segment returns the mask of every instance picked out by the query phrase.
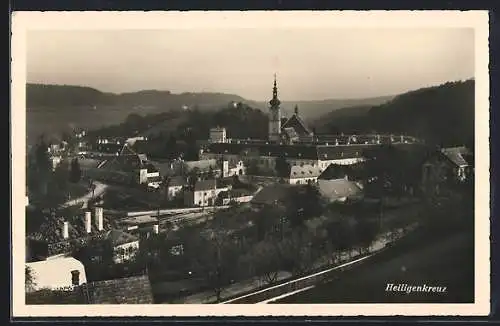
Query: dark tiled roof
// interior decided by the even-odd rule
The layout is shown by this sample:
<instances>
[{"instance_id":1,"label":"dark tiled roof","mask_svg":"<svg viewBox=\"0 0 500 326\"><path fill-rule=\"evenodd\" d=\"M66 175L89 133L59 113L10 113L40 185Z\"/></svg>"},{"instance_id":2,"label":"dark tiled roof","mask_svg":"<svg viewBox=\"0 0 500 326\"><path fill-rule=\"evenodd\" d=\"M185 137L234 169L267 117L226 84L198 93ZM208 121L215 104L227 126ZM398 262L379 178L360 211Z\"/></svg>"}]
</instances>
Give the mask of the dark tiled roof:
<instances>
[{"instance_id":1,"label":"dark tiled roof","mask_svg":"<svg viewBox=\"0 0 500 326\"><path fill-rule=\"evenodd\" d=\"M465 156L470 154L470 151L465 147L455 147L453 148L443 148L441 151L445 157L446 157L454 164L459 167L466 166L468 166L468 163L464 157Z\"/></svg>"},{"instance_id":2,"label":"dark tiled roof","mask_svg":"<svg viewBox=\"0 0 500 326\"><path fill-rule=\"evenodd\" d=\"M133 277L95 282L88 285L89 292L91 293L91 303L96 304L153 304L153 299L151 285L148 276L136 276L138 277Z\"/></svg>"},{"instance_id":3,"label":"dark tiled roof","mask_svg":"<svg viewBox=\"0 0 500 326\"><path fill-rule=\"evenodd\" d=\"M219 188L222 188L226 186L222 181L213 179L207 179L209 180L205 180L197 181L194 188L195 191L200 191L211 190Z\"/></svg>"},{"instance_id":4,"label":"dark tiled roof","mask_svg":"<svg viewBox=\"0 0 500 326\"><path fill-rule=\"evenodd\" d=\"M252 204L265 205L273 205L277 203L282 202L289 194L293 186L286 184L273 184L262 189L255 195L251 201Z\"/></svg>"},{"instance_id":5,"label":"dark tiled roof","mask_svg":"<svg viewBox=\"0 0 500 326\"><path fill-rule=\"evenodd\" d=\"M137 237L122 231L118 230L110 230L106 235L107 239L111 241L111 243L115 246L117 246L136 241L138 241Z\"/></svg>"},{"instance_id":6,"label":"dark tiled roof","mask_svg":"<svg viewBox=\"0 0 500 326\"><path fill-rule=\"evenodd\" d=\"M318 177L321 173L319 166L305 165L301 166L297 165L290 167L290 173L288 177L293 179L300 178L311 178Z\"/></svg>"},{"instance_id":7,"label":"dark tiled roof","mask_svg":"<svg viewBox=\"0 0 500 326\"><path fill-rule=\"evenodd\" d=\"M337 146L331 145L307 145L303 144L297 145L259 144L249 143L250 144L217 143L209 145L205 152L209 153L222 154L243 155L247 152L251 155L256 155L251 152L258 153L262 156L267 156L276 157L283 156L286 158L291 158L317 160L328 160L354 158L363 157L363 150L375 146L362 144L352 145L341 145Z\"/></svg>"},{"instance_id":8,"label":"dark tiled roof","mask_svg":"<svg viewBox=\"0 0 500 326\"><path fill-rule=\"evenodd\" d=\"M283 128L283 133L290 139L298 139L299 136L295 129L291 127L286 127L288 128Z\"/></svg>"},{"instance_id":9,"label":"dark tiled roof","mask_svg":"<svg viewBox=\"0 0 500 326\"><path fill-rule=\"evenodd\" d=\"M338 179L336 180L319 180L319 189L321 194L331 200L341 199L339 198L362 196L362 191L354 182L343 179Z\"/></svg>"},{"instance_id":10,"label":"dark tiled roof","mask_svg":"<svg viewBox=\"0 0 500 326\"><path fill-rule=\"evenodd\" d=\"M112 143L107 143L109 144L96 144L95 146L95 150L99 152L113 154L119 153L122 150L123 146L123 145L116 144Z\"/></svg>"},{"instance_id":11,"label":"dark tiled roof","mask_svg":"<svg viewBox=\"0 0 500 326\"><path fill-rule=\"evenodd\" d=\"M301 118L297 115L295 114L283 124L282 129L289 127L291 127L295 130L297 134L302 136L309 135L312 133Z\"/></svg>"},{"instance_id":12,"label":"dark tiled roof","mask_svg":"<svg viewBox=\"0 0 500 326\"><path fill-rule=\"evenodd\" d=\"M217 164L217 160L213 159L209 159L211 160L188 161L184 162L184 165L186 169L186 173L196 168L200 170L201 171L207 171L211 168L213 169L217 169L218 168Z\"/></svg>"},{"instance_id":13,"label":"dark tiled roof","mask_svg":"<svg viewBox=\"0 0 500 326\"><path fill-rule=\"evenodd\" d=\"M324 180L341 179L345 177L346 175L350 178L355 179L359 179L362 177L361 173L364 166L364 162L360 162L352 165L346 165L330 164L321 174L317 179Z\"/></svg>"},{"instance_id":14,"label":"dark tiled roof","mask_svg":"<svg viewBox=\"0 0 500 326\"><path fill-rule=\"evenodd\" d=\"M186 184L186 180L184 177L180 176L175 176L168 179L168 186L174 187L179 186L183 186Z\"/></svg>"},{"instance_id":15,"label":"dark tiled roof","mask_svg":"<svg viewBox=\"0 0 500 326\"><path fill-rule=\"evenodd\" d=\"M176 169L171 165L174 163L170 162L159 162L153 161L151 162L159 172L160 174L160 176L170 176L175 175Z\"/></svg>"}]
</instances>

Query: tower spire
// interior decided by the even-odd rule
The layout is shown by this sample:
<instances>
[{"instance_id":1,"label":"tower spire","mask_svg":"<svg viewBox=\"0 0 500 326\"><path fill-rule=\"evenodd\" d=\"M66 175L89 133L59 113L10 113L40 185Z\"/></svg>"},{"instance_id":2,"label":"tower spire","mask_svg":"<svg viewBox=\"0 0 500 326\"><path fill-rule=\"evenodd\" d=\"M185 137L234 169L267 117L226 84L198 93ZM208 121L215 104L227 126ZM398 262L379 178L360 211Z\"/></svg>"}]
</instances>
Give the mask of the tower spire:
<instances>
[{"instance_id":1,"label":"tower spire","mask_svg":"<svg viewBox=\"0 0 500 326\"><path fill-rule=\"evenodd\" d=\"M272 98L270 102L271 107L275 109L278 109L280 102L278 98L278 91L277 87L276 72L274 75L273 91L273 95Z\"/></svg>"}]
</instances>

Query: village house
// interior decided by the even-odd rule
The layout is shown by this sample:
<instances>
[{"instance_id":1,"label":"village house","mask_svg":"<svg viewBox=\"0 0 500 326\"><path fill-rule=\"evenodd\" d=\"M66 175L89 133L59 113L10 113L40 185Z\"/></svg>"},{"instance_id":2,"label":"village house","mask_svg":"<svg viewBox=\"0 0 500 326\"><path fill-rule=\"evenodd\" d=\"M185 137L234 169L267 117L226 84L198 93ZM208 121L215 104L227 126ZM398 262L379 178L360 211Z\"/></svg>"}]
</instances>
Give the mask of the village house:
<instances>
[{"instance_id":1,"label":"village house","mask_svg":"<svg viewBox=\"0 0 500 326\"><path fill-rule=\"evenodd\" d=\"M106 236L106 240L110 242L112 246L113 250L113 259L114 263L118 264L126 262L135 258L136 255L139 250L139 238L135 236L120 230L113 229L107 232Z\"/></svg>"},{"instance_id":2,"label":"village house","mask_svg":"<svg viewBox=\"0 0 500 326\"><path fill-rule=\"evenodd\" d=\"M26 267L29 271L31 277L33 281L27 292L33 292L42 289L67 289L86 283L86 274L84 265L78 260L72 257L63 254L61 255L54 256L45 260L26 263Z\"/></svg>"},{"instance_id":3,"label":"village house","mask_svg":"<svg viewBox=\"0 0 500 326\"><path fill-rule=\"evenodd\" d=\"M246 173L246 168L242 160L237 161L233 160L229 161L225 160L223 161L222 162L222 168L223 174L222 172L222 177L227 177L237 175L245 175Z\"/></svg>"},{"instance_id":4,"label":"village house","mask_svg":"<svg viewBox=\"0 0 500 326\"><path fill-rule=\"evenodd\" d=\"M315 184L319 175L321 174L321 169L317 166L310 165L306 164L296 165L292 166L286 171L286 175L281 176L283 180L287 183L294 185L307 184Z\"/></svg>"},{"instance_id":5,"label":"village house","mask_svg":"<svg viewBox=\"0 0 500 326\"><path fill-rule=\"evenodd\" d=\"M291 192L293 186L289 184L272 184L262 188L261 190L256 193L250 202L252 209L261 209L265 207L270 207L283 205L288 197L290 196Z\"/></svg>"},{"instance_id":6,"label":"village house","mask_svg":"<svg viewBox=\"0 0 500 326\"><path fill-rule=\"evenodd\" d=\"M227 141L226 134L226 130L225 128L217 127L215 128L211 128L209 132L209 141L213 143L224 143Z\"/></svg>"},{"instance_id":7,"label":"village house","mask_svg":"<svg viewBox=\"0 0 500 326\"><path fill-rule=\"evenodd\" d=\"M443 186L456 184L465 182L469 176L473 174L474 167L473 164L473 154L468 148L461 146L462 147L445 148L435 151L428 156L422 166L422 170L421 189L427 193L431 192L438 193Z\"/></svg>"},{"instance_id":8,"label":"village house","mask_svg":"<svg viewBox=\"0 0 500 326\"><path fill-rule=\"evenodd\" d=\"M128 232L135 234L144 234L148 235L152 233L157 234L159 230L159 223L158 218L145 214L147 215L132 216L126 217L117 221L118 226L119 225Z\"/></svg>"},{"instance_id":9,"label":"village house","mask_svg":"<svg viewBox=\"0 0 500 326\"><path fill-rule=\"evenodd\" d=\"M228 191L231 187L222 183L219 179L209 179L207 180L196 181L193 188L189 189L184 192L184 202L186 206L190 207L197 206L202 207L211 206L215 205L215 202L219 194L224 191Z\"/></svg>"},{"instance_id":10,"label":"village house","mask_svg":"<svg viewBox=\"0 0 500 326\"><path fill-rule=\"evenodd\" d=\"M327 180L323 179L318 179L318 189L320 193L327 201L332 202L344 202L348 200L361 200L364 196L362 188L356 182L350 181L344 178L339 179L331 179Z\"/></svg>"}]
</instances>

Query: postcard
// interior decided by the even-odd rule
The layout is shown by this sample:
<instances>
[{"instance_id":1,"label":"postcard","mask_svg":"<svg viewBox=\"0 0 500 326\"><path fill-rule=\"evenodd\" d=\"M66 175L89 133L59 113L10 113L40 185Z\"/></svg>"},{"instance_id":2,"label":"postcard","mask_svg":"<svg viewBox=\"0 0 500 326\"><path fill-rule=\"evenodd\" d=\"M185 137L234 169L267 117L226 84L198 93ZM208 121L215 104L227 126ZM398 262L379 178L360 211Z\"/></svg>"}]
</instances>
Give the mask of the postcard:
<instances>
[{"instance_id":1,"label":"postcard","mask_svg":"<svg viewBox=\"0 0 500 326\"><path fill-rule=\"evenodd\" d=\"M489 193L489 134L488 13L484 11L277 11L187 12L14 12L12 19L12 283L13 317L112 316L480 316L490 314Z\"/></svg>"}]
</instances>

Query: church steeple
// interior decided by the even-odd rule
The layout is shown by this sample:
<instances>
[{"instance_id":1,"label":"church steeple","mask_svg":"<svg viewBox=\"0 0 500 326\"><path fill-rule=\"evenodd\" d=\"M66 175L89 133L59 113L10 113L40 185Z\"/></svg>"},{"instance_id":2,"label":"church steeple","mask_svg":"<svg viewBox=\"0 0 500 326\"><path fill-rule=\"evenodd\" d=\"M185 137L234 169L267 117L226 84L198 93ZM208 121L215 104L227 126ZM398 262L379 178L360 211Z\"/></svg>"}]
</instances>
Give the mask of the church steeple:
<instances>
[{"instance_id":1,"label":"church steeple","mask_svg":"<svg viewBox=\"0 0 500 326\"><path fill-rule=\"evenodd\" d=\"M273 94L272 98L269 102L270 106L269 111L269 140L275 142L280 140L281 128L281 111L280 106L281 102L278 98L278 92L277 87L276 74L274 74Z\"/></svg>"},{"instance_id":2,"label":"church steeple","mask_svg":"<svg viewBox=\"0 0 500 326\"><path fill-rule=\"evenodd\" d=\"M271 108L278 108L280 104L280 100L278 98L278 92L277 85L276 74L274 74L273 94L273 96L270 102Z\"/></svg>"}]
</instances>

